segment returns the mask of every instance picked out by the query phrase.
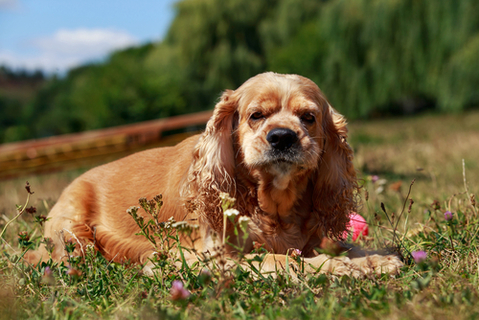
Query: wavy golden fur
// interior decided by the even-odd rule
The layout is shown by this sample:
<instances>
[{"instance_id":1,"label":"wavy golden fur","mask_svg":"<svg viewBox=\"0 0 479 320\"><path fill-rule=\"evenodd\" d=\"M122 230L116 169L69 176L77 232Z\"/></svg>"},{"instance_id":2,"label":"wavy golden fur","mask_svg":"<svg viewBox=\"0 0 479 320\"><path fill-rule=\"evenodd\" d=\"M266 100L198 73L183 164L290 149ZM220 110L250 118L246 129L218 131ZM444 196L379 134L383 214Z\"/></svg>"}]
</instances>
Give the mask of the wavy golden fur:
<instances>
[{"instance_id":1,"label":"wavy golden fur","mask_svg":"<svg viewBox=\"0 0 479 320\"><path fill-rule=\"evenodd\" d=\"M358 188L352 150L347 142L346 120L331 107L324 95L312 81L301 76L264 73L251 78L235 91L225 90L203 134L189 138L176 146L145 151L93 169L76 179L63 193L50 213L44 236L53 238L55 244L54 259L59 260L64 258L63 240L73 237L80 245L76 253L81 254L83 243L92 242L106 258L116 261L128 260L144 263L155 253L151 244L142 237L134 235L139 229L125 211L141 197L150 197L162 193L165 203L159 215L162 222L172 217L177 221L198 221L201 241L195 242L195 248L200 251L213 250L212 234L222 235L224 218L220 203L219 193L225 192L237 199L235 206L242 216L249 217L249 236L244 246L246 252L252 251L254 242L263 245L270 253L261 267L271 272L284 265L289 249L300 249L312 272L322 266L324 271L331 271L337 274L360 274L385 271L396 273L401 263L398 257L377 255L332 258L322 254L318 255L314 249L320 246L323 237L339 237L345 229L351 213L357 206L355 195ZM45 248L41 247L38 251L28 253L27 259L35 263L47 257ZM238 243L230 224L226 233L230 242ZM196 255L190 254L185 258L190 262L196 260ZM235 256L232 247L227 247L228 254Z\"/></svg>"}]
</instances>

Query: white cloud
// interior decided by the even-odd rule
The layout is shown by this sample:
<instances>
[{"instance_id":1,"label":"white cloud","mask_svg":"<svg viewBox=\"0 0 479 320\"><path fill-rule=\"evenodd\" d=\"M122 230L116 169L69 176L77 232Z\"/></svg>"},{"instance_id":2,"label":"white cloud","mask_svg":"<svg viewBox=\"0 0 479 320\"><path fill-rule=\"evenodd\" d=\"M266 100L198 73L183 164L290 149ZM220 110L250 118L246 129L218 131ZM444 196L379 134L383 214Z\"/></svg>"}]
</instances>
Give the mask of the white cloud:
<instances>
[{"instance_id":1,"label":"white cloud","mask_svg":"<svg viewBox=\"0 0 479 320\"><path fill-rule=\"evenodd\" d=\"M137 40L127 32L108 29L79 29L73 30L61 29L50 36L37 38L30 41L29 45L37 50L35 54L20 54L4 50L0 50L0 64L5 64L12 67L17 67L31 69L42 69L49 72L63 72L67 69L77 66L89 61L102 59L109 53L115 50L126 48L138 44Z\"/></svg>"},{"instance_id":2,"label":"white cloud","mask_svg":"<svg viewBox=\"0 0 479 320\"><path fill-rule=\"evenodd\" d=\"M100 29L86 29L68 30L60 29L53 36L41 38L34 40L33 43L36 47L45 52L68 55L89 56L94 56L101 55L113 50L127 47L136 43L136 40L132 36L125 32Z\"/></svg>"}]
</instances>

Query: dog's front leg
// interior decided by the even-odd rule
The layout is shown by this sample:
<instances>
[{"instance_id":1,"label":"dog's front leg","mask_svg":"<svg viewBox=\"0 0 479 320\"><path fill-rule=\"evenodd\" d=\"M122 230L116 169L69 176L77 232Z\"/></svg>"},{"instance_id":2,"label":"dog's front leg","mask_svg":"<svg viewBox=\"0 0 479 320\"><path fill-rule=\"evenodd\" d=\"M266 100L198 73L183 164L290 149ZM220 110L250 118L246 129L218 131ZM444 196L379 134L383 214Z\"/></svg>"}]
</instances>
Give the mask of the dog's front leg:
<instances>
[{"instance_id":1,"label":"dog's front leg","mask_svg":"<svg viewBox=\"0 0 479 320\"><path fill-rule=\"evenodd\" d=\"M358 257L350 259L349 257L345 256L332 257L324 253L312 258L302 258L300 265L292 256L273 254L268 254L259 262L260 259L254 259L254 255L250 254L245 257L250 263L244 261L240 264L244 267L253 267L264 275L270 274L276 276L276 272L286 272L296 278L298 272L311 273L309 274L320 273L332 274L338 276L346 275L358 278L366 275L388 273L392 275L398 274L400 269L403 265L402 261L395 255L382 255L376 254L368 256Z\"/></svg>"},{"instance_id":2,"label":"dog's front leg","mask_svg":"<svg viewBox=\"0 0 479 320\"><path fill-rule=\"evenodd\" d=\"M278 272L285 272L296 278L298 273L330 273L336 275L346 275L355 277L359 277L364 274L359 266L355 264L347 257L333 257L323 254L317 256L313 258L302 258L299 264L295 258L286 255L270 254L265 255L262 260L255 258L255 255L250 254L245 257L246 259L241 264L243 267L250 268L252 267L263 275L267 275L271 274L274 278Z\"/></svg>"}]
</instances>

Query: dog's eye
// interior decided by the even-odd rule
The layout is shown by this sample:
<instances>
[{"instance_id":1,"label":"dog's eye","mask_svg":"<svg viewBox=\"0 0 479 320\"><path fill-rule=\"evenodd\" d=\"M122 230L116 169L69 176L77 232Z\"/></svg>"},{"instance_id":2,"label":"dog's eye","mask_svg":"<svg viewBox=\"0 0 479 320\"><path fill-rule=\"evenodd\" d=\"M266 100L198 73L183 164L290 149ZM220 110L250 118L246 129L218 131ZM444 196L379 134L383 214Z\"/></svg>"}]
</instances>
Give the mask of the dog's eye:
<instances>
[{"instance_id":1,"label":"dog's eye","mask_svg":"<svg viewBox=\"0 0 479 320\"><path fill-rule=\"evenodd\" d=\"M305 113L305 114L301 116L301 120L306 123L311 124L315 122L315 118L313 114L309 113Z\"/></svg>"},{"instance_id":2,"label":"dog's eye","mask_svg":"<svg viewBox=\"0 0 479 320\"><path fill-rule=\"evenodd\" d=\"M260 112L256 112L252 114L250 118L253 120L258 120L264 118L264 115Z\"/></svg>"}]
</instances>

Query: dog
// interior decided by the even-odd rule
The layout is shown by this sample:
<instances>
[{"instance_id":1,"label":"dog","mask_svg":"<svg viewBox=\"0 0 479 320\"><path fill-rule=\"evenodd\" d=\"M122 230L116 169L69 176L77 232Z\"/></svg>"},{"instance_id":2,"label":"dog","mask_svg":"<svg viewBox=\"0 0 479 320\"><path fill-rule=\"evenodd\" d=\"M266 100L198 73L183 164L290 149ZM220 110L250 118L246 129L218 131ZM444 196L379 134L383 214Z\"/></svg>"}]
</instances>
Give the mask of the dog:
<instances>
[{"instance_id":1,"label":"dog","mask_svg":"<svg viewBox=\"0 0 479 320\"><path fill-rule=\"evenodd\" d=\"M108 259L146 264L151 272L151 258L156 254L153 245L143 237L136 235L140 229L125 211L141 197L151 198L160 193L165 201L158 217L159 221L166 221L172 217L177 221L193 221L199 225L198 240L194 242L194 252L211 252L215 250L215 239L224 235L230 243L238 244L242 235L235 235L231 220L227 222L221 204L221 194L227 194L236 199L234 207L249 225L247 239L241 243L243 253L248 254L259 244L269 252L258 267L267 272L275 272L288 264L288 253L294 250L301 253L306 272L331 272L335 274L356 276L384 273L396 274L403 264L397 255L359 254L354 249L346 256L332 257L317 252L324 237L340 239L349 221L349 214L357 209L357 178L353 163L353 152L347 141L346 120L331 105L315 83L300 75L285 75L268 72L250 78L235 91L227 90L223 93L203 134L190 137L176 146L147 150L92 169L76 179L66 188L53 208L45 225L45 237L53 239L54 247L51 257L56 261L65 260L64 244L69 238L78 243L76 254L82 255L83 244L92 243ZM25 258L33 264L48 259L49 255L43 245L36 251L28 252ZM185 252L184 258L189 264L197 260L197 253ZM234 246L228 244L225 254L233 257L238 253Z\"/></svg>"}]
</instances>

